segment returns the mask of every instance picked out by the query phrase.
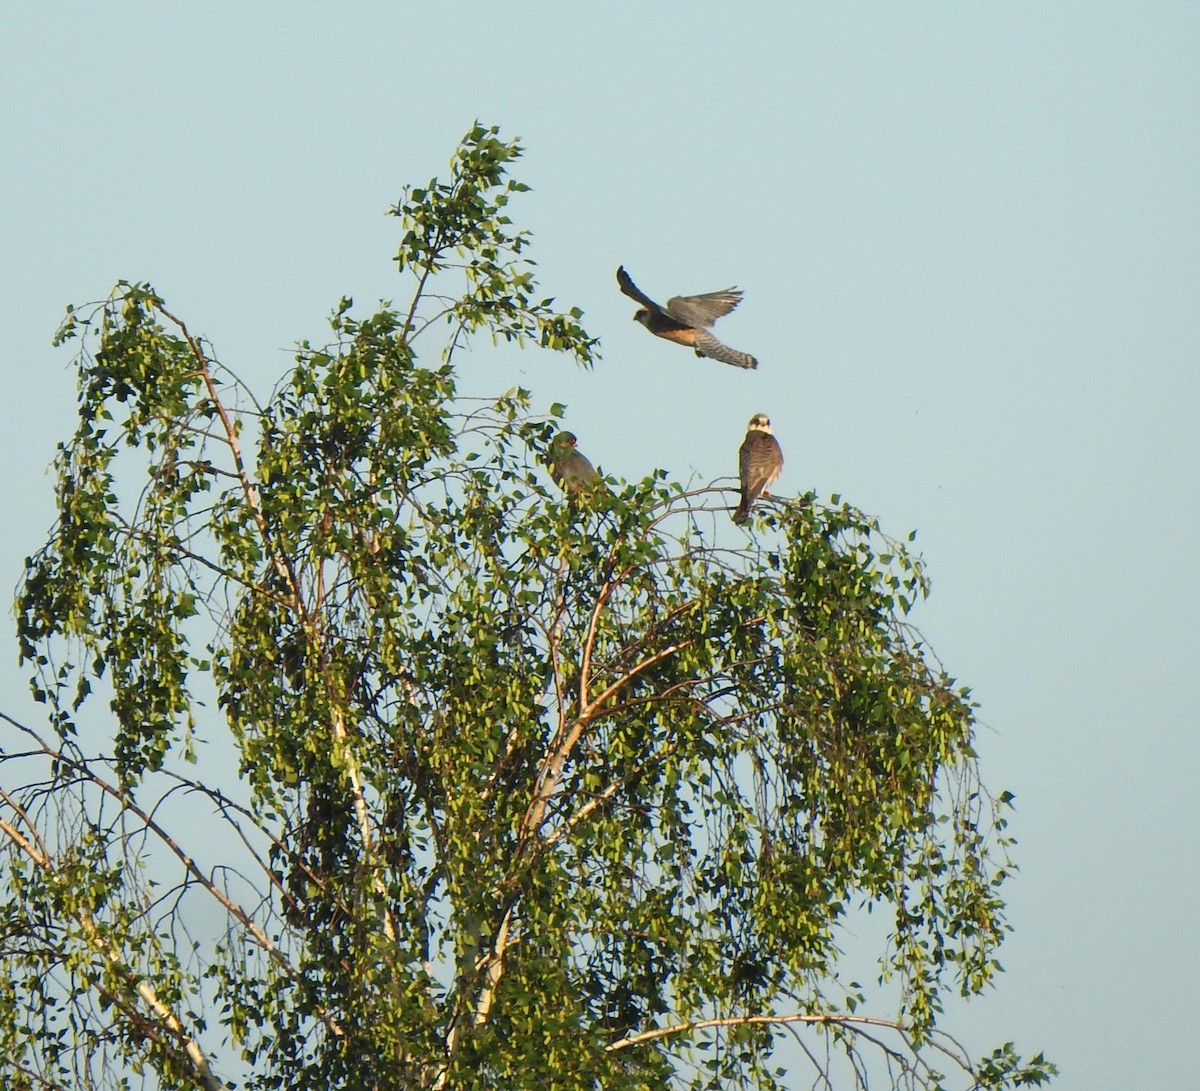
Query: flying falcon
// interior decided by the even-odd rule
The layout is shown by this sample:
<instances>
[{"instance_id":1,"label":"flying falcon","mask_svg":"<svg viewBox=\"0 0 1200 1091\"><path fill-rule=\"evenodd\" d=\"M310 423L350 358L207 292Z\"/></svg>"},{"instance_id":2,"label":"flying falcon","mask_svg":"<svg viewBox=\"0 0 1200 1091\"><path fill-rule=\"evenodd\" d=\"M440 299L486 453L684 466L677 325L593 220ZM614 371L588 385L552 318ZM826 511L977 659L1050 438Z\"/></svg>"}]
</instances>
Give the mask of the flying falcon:
<instances>
[{"instance_id":1,"label":"flying falcon","mask_svg":"<svg viewBox=\"0 0 1200 1091\"><path fill-rule=\"evenodd\" d=\"M750 418L747 434L739 450L739 472L741 487L741 502L732 517L734 522L740 524L746 522L753 504L780 475L783 465L783 458L780 446L773 434L770 422L765 414L759 413Z\"/></svg>"},{"instance_id":2,"label":"flying falcon","mask_svg":"<svg viewBox=\"0 0 1200 1091\"><path fill-rule=\"evenodd\" d=\"M664 308L639 290L622 266L617 269L617 280L622 292L643 305L633 317L655 335L693 348L697 356L708 357L743 369L753 369L758 366L755 357L724 345L708 330L716 320L732 311L741 300L743 292L735 288L700 295L671 297Z\"/></svg>"},{"instance_id":3,"label":"flying falcon","mask_svg":"<svg viewBox=\"0 0 1200 1091\"><path fill-rule=\"evenodd\" d=\"M601 484L599 475L589 460L576 449L577 439L572 432L562 431L553 436L547 455L551 476L567 495L589 494L595 491Z\"/></svg>"}]
</instances>

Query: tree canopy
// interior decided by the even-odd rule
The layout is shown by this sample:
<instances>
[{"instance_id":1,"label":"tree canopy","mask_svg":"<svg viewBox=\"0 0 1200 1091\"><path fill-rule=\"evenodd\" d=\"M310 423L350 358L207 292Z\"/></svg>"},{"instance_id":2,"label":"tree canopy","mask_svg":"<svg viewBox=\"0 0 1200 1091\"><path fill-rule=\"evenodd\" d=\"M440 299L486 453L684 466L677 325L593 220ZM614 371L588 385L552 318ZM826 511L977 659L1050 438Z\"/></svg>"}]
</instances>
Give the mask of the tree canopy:
<instances>
[{"instance_id":1,"label":"tree canopy","mask_svg":"<svg viewBox=\"0 0 1200 1091\"><path fill-rule=\"evenodd\" d=\"M457 394L455 356L473 336L538 345L592 368L599 358L581 313L542 296L507 202L525 187L507 174L520 146L477 124L462 140L445 179L407 190L393 211L403 230L396 261L412 296L362 317L347 298L333 312L329 345L303 344L276 390L256 396L147 284L120 283L106 301L69 310L58 340L79 345L79 426L57 455L57 522L46 545L29 560L17 601L20 651L51 720L45 731L8 721L0 805L7 884L0 898L0 1066L9 1087L322 1088L597 1088L850 1086L985 1087L1043 1082L1053 1068L1003 1046L975 1060L936 1025L945 995L979 993L994 980L1005 924L999 887L1011 869L1003 794L993 798L978 780L971 695L944 672L908 619L928 585L919 556L847 502L807 495L759 506L749 536L728 524L733 489L686 489L662 473L562 493L550 474L563 406L537 407L521 388L479 402ZM897 1010L867 1014L866 989L837 975L843 926L864 906L890 922L879 968Z\"/></svg>"}]
</instances>

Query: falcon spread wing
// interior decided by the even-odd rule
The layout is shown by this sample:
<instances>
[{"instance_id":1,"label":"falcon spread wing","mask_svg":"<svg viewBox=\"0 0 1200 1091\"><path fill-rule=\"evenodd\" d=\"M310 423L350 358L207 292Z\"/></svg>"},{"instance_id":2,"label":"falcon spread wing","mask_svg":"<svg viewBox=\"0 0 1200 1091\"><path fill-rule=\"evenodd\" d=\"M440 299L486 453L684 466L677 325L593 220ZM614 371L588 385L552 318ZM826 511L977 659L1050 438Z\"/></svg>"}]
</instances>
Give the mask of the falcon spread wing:
<instances>
[{"instance_id":1,"label":"falcon spread wing","mask_svg":"<svg viewBox=\"0 0 1200 1091\"><path fill-rule=\"evenodd\" d=\"M638 289L622 265L617 269L617 278L620 289L626 295L650 309L660 314L665 313L661 306Z\"/></svg>"},{"instance_id":2,"label":"falcon spread wing","mask_svg":"<svg viewBox=\"0 0 1200 1091\"><path fill-rule=\"evenodd\" d=\"M710 327L716 320L732 311L740 302L744 293L733 287L721 291L698 295L671 297L666 306L666 314L684 324L695 327Z\"/></svg>"}]
</instances>

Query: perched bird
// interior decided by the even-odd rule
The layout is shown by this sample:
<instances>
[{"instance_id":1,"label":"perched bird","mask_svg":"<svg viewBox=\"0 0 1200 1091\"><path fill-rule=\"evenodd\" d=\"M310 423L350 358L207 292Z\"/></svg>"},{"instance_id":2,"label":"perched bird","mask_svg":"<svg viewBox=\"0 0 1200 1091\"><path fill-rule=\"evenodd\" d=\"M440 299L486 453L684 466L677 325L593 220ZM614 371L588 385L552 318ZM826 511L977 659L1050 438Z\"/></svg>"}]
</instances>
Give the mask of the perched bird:
<instances>
[{"instance_id":1,"label":"perched bird","mask_svg":"<svg viewBox=\"0 0 1200 1091\"><path fill-rule=\"evenodd\" d=\"M622 266L617 269L617 280L622 292L643 305L633 317L655 335L693 348L697 356L708 357L743 369L753 369L758 366L755 357L724 345L708 329L716 320L732 311L741 300L743 292L735 288L700 295L671 297L664 308L640 291Z\"/></svg>"},{"instance_id":2,"label":"perched bird","mask_svg":"<svg viewBox=\"0 0 1200 1091\"><path fill-rule=\"evenodd\" d=\"M600 477L590 461L576 449L577 439L573 432L561 431L553 437L547 455L551 476L567 495L591 494L601 487Z\"/></svg>"},{"instance_id":3,"label":"perched bird","mask_svg":"<svg viewBox=\"0 0 1200 1091\"><path fill-rule=\"evenodd\" d=\"M754 503L780 475L783 465L783 458L780 446L773 434L770 422L765 414L757 413L750 419L747 433L739 452L739 472L741 488L741 502L732 517L735 523L742 524L747 520Z\"/></svg>"}]
</instances>

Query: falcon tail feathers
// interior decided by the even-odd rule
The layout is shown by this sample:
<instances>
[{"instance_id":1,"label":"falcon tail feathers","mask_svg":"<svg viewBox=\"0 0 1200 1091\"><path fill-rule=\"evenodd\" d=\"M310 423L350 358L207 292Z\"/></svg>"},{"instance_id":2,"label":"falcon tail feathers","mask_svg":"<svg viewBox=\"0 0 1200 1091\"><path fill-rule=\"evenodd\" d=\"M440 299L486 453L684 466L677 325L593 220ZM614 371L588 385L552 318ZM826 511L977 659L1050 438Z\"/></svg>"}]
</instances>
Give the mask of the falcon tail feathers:
<instances>
[{"instance_id":1,"label":"falcon tail feathers","mask_svg":"<svg viewBox=\"0 0 1200 1091\"><path fill-rule=\"evenodd\" d=\"M759 363L754 356L734 349L724 344L704 328L696 328L694 345L697 356L711 358L730 365L745 369L756 369Z\"/></svg>"}]
</instances>

